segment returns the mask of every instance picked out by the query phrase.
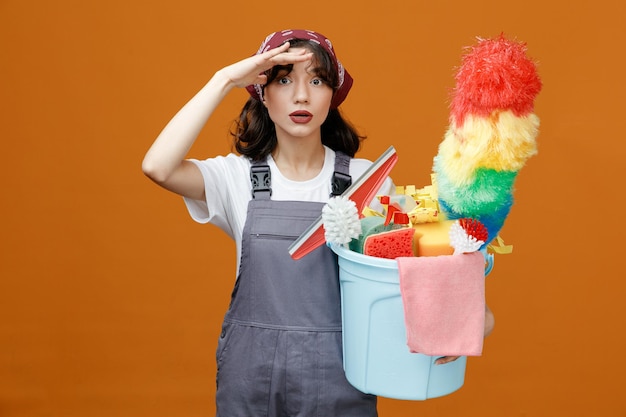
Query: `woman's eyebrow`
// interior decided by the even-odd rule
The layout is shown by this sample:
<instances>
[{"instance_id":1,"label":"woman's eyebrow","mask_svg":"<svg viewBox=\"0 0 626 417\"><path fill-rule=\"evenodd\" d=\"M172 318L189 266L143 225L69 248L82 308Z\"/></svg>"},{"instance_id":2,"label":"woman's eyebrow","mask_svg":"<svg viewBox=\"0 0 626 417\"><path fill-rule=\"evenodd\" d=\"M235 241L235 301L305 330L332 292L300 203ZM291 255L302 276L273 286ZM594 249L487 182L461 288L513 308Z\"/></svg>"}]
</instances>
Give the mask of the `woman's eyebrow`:
<instances>
[{"instance_id":1,"label":"woman's eyebrow","mask_svg":"<svg viewBox=\"0 0 626 417\"><path fill-rule=\"evenodd\" d=\"M328 72L325 67L319 66L315 66L317 67L313 67L307 68L307 72L310 73L317 75L326 75L329 73Z\"/></svg>"}]
</instances>

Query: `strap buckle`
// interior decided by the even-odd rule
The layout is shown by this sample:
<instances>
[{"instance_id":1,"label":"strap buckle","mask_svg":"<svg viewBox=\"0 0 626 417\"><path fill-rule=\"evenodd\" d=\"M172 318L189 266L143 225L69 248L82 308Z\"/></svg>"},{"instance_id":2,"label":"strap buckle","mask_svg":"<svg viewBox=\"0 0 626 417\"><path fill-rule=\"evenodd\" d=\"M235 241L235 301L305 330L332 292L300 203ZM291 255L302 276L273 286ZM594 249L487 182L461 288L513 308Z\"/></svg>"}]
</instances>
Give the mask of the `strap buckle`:
<instances>
[{"instance_id":1,"label":"strap buckle","mask_svg":"<svg viewBox=\"0 0 626 417\"><path fill-rule=\"evenodd\" d=\"M337 171L334 171L331 183L331 189L332 187L331 197L335 196L339 196L352 184L352 180L351 176Z\"/></svg>"},{"instance_id":2,"label":"strap buckle","mask_svg":"<svg viewBox=\"0 0 626 417\"><path fill-rule=\"evenodd\" d=\"M252 197L256 199L256 193L259 192L259 193L268 192L270 197L272 193L271 186L271 174L269 165L252 165L250 171L250 176L252 187Z\"/></svg>"}]
</instances>

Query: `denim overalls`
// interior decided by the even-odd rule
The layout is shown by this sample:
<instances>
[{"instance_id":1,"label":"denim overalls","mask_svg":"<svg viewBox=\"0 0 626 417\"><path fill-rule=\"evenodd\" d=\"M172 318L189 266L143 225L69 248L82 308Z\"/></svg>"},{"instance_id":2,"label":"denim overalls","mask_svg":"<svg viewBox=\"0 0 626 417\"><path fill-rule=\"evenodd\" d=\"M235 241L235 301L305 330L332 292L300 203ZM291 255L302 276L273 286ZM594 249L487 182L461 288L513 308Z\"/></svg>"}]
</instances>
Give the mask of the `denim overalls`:
<instances>
[{"instance_id":1,"label":"denim overalls","mask_svg":"<svg viewBox=\"0 0 626 417\"><path fill-rule=\"evenodd\" d=\"M320 216L323 203L295 201L271 201L271 186L269 166L262 161L252 165L253 198L249 204L243 234L240 272L232 296L230 307L225 317L217 351L217 384L216 401L218 417L310 417L368 417L377 416L375 396L362 393L348 383L343 372L340 297L337 258L325 244L299 260L292 260L287 249L295 239ZM333 184L334 194L340 194L349 182L336 187L337 180L349 178L349 157L337 151Z\"/></svg>"}]
</instances>

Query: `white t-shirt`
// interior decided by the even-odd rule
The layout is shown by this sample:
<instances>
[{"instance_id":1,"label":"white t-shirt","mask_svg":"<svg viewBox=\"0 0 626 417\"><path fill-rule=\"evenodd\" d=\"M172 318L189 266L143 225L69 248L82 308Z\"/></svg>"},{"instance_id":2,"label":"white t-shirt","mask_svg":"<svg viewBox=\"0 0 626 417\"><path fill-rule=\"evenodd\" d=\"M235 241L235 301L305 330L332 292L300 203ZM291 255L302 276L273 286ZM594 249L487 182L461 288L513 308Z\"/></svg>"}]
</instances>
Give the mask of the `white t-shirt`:
<instances>
[{"instance_id":1,"label":"white t-shirt","mask_svg":"<svg viewBox=\"0 0 626 417\"><path fill-rule=\"evenodd\" d=\"M251 199L250 160L246 157L230 153L226 156L220 156L203 160L190 159L200 170L204 179L206 201L183 198L192 218L199 223L212 223L220 228L236 241L238 263L240 258L243 229L246 220L248 203ZM325 146L325 158L323 168L317 176L307 181L292 181L282 175L271 156L267 158L271 173L272 200L311 201L324 203L328 201L331 190L331 181L334 170L335 151ZM350 174L354 181L373 163L368 160L355 158L350 162ZM377 194L389 195L396 191L391 179L387 179Z\"/></svg>"}]
</instances>

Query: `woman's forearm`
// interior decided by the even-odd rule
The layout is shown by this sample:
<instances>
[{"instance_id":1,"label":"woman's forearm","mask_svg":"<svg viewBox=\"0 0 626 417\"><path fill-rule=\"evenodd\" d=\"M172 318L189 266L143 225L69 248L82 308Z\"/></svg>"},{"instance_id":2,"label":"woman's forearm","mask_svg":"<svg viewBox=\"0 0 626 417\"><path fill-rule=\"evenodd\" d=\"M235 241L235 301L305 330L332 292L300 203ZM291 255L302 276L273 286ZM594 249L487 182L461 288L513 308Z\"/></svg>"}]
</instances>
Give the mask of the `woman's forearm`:
<instances>
[{"instance_id":1,"label":"woman's forearm","mask_svg":"<svg viewBox=\"0 0 626 417\"><path fill-rule=\"evenodd\" d=\"M209 118L222 100L234 86L228 77L222 71L218 71L204 87L186 103L168 123L156 139L146 154L142 163L142 171L157 183L165 183L181 165L191 147Z\"/></svg>"}]
</instances>

